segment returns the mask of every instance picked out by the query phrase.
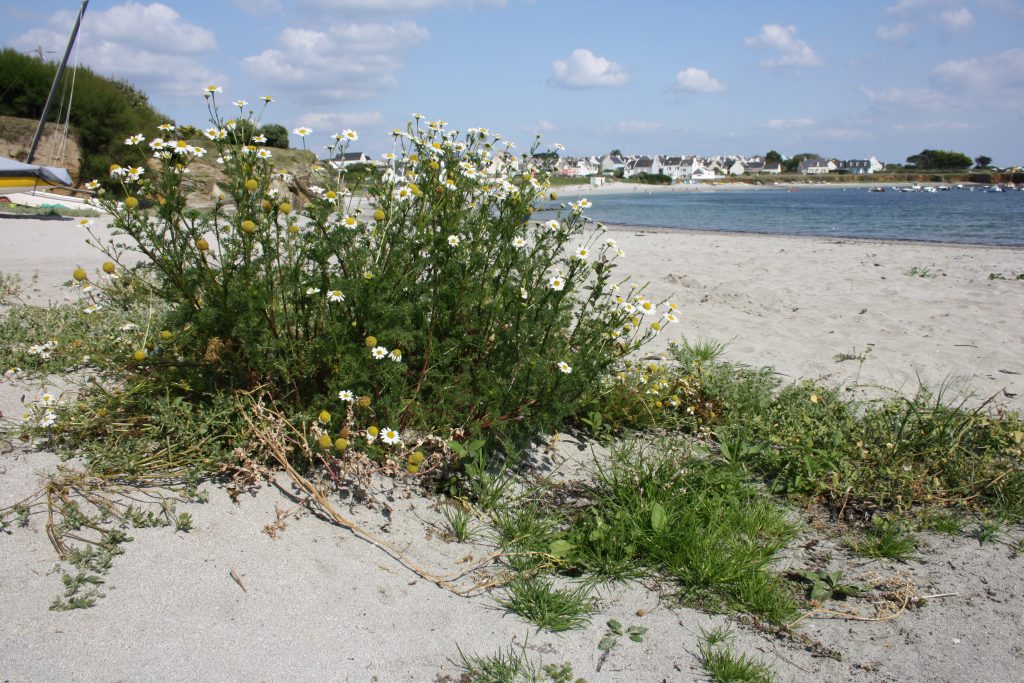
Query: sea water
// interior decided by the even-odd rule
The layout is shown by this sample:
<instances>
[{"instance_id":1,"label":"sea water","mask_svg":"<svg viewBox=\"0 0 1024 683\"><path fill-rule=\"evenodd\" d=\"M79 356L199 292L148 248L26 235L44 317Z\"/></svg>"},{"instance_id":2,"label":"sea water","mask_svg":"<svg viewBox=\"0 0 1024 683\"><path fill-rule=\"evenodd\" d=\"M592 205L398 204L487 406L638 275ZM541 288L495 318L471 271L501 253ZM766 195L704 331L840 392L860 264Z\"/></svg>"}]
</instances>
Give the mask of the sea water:
<instances>
[{"instance_id":1,"label":"sea water","mask_svg":"<svg viewBox=\"0 0 1024 683\"><path fill-rule=\"evenodd\" d=\"M651 193L603 194L592 196L593 205L585 212L592 220L610 224L665 228L832 237L922 241L990 245L1024 246L1024 191L989 192L982 190L955 189L936 192L902 192L887 188L886 192L871 192L864 188L800 188L795 191L771 188L750 190L655 191Z\"/></svg>"}]
</instances>

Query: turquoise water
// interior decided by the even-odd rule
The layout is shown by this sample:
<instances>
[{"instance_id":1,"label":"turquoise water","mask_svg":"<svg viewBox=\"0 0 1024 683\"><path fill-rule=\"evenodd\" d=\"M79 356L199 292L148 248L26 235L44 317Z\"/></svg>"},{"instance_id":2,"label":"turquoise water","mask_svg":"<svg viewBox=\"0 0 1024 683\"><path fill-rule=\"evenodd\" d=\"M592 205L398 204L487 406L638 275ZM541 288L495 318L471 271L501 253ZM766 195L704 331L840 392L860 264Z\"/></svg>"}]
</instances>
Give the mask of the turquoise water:
<instances>
[{"instance_id":1,"label":"turquoise water","mask_svg":"<svg viewBox=\"0 0 1024 683\"><path fill-rule=\"evenodd\" d=\"M866 189L801 188L797 191L774 189L683 192L665 192L595 195L586 214L593 220L610 224L719 231L895 240L912 240L971 244L1024 246L1024 191L993 192L958 190L935 192L870 192Z\"/></svg>"}]
</instances>

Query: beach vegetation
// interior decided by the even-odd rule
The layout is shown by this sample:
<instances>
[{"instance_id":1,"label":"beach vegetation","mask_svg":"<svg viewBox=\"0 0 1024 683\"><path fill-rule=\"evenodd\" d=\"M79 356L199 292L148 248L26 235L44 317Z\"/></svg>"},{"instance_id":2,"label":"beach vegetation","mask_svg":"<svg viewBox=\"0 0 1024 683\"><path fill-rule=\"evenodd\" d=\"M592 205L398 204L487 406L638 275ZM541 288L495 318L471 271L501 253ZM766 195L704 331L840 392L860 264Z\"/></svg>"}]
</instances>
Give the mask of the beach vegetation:
<instances>
[{"instance_id":1,"label":"beach vegetation","mask_svg":"<svg viewBox=\"0 0 1024 683\"><path fill-rule=\"evenodd\" d=\"M519 575L515 577L504 586L504 597L497 599L500 605L542 629L554 632L559 632L582 627L589 623L590 616L595 606L587 586L583 585L572 588L556 586L551 579L535 576L531 577Z\"/></svg>"},{"instance_id":2,"label":"beach vegetation","mask_svg":"<svg viewBox=\"0 0 1024 683\"><path fill-rule=\"evenodd\" d=\"M698 645L700 663L711 680L717 683L771 683L775 677L770 667L757 659L749 657L745 654L737 654L733 645L735 635L730 626L726 625L707 630L702 629Z\"/></svg>"},{"instance_id":3,"label":"beach vegetation","mask_svg":"<svg viewBox=\"0 0 1024 683\"><path fill-rule=\"evenodd\" d=\"M929 170L933 169L962 171L972 167L973 162L969 156L961 152L946 150L936 150L926 149L919 153L908 157L905 162L919 170Z\"/></svg>"},{"instance_id":4,"label":"beach vegetation","mask_svg":"<svg viewBox=\"0 0 1024 683\"><path fill-rule=\"evenodd\" d=\"M848 545L855 552L866 557L902 561L906 561L914 557L917 546L917 541L913 534L906 530L904 522L899 519L876 516L872 518L871 525L865 533L849 541Z\"/></svg>"}]
</instances>

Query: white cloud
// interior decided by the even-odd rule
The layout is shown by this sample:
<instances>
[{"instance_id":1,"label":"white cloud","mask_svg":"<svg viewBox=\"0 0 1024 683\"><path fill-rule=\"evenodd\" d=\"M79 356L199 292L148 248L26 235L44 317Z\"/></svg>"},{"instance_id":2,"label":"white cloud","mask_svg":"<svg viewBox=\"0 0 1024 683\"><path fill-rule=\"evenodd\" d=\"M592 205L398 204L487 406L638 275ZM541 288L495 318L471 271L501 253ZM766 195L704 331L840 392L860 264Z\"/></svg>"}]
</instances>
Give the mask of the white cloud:
<instances>
[{"instance_id":1,"label":"white cloud","mask_svg":"<svg viewBox=\"0 0 1024 683\"><path fill-rule=\"evenodd\" d=\"M995 55L965 60L951 60L941 64L933 70L931 78L934 83L952 92L970 91L971 93L998 94L1004 98L1011 91L1024 88L1024 48L1015 48Z\"/></svg>"},{"instance_id":2,"label":"white cloud","mask_svg":"<svg viewBox=\"0 0 1024 683\"><path fill-rule=\"evenodd\" d=\"M876 38L884 42L897 43L910 34L914 28L912 24L903 22L893 25L879 25L876 30Z\"/></svg>"},{"instance_id":3,"label":"white cloud","mask_svg":"<svg viewBox=\"0 0 1024 683\"><path fill-rule=\"evenodd\" d=\"M147 94L187 97L198 97L203 86L212 83L225 84L227 78L202 64L202 56L218 47L213 32L201 26L186 22L174 9L158 2L147 4L129 2L85 15L79 39L79 62L102 74L129 79ZM17 48L30 49L39 45L58 51L63 50L76 15L61 10L50 18L48 27L32 29L11 41Z\"/></svg>"},{"instance_id":4,"label":"white cloud","mask_svg":"<svg viewBox=\"0 0 1024 683\"><path fill-rule=\"evenodd\" d=\"M897 132L919 132L972 130L978 127L976 124L956 121L935 121L933 122L916 122L908 124L895 124L892 129Z\"/></svg>"},{"instance_id":5,"label":"white cloud","mask_svg":"<svg viewBox=\"0 0 1024 683\"><path fill-rule=\"evenodd\" d=\"M773 119L768 121L765 125L769 128L775 130L780 130L806 128L815 125L815 120L811 118L796 118L794 119Z\"/></svg>"},{"instance_id":6,"label":"white cloud","mask_svg":"<svg viewBox=\"0 0 1024 683\"><path fill-rule=\"evenodd\" d=\"M545 120L540 120L530 128L532 132L551 132L557 130L557 126L553 123L549 121Z\"/></svg>"},{"instance_id":7,"label":"white cloud","mask_svg":"<svg viewBox=\"0 0 1024 683\"><path fill-rule=\"evenodd\" d=\"M708 71L693 67L688 67L678 72L676 76L676 80L672 87L675 90L688 93L714 93L723 91L727 88L723 84L711 76Z\"/></svg>"},{"instance_id":8,"label":"white cloud","mask_svg":"<svg viewBox=\"0 0 1024 683\"><path fill-rule=\"evenodd\" d=\"M822 64L822 60L805 41L799 40L795 37L797 30L795 26L784 26L777 24L767 24L762 26L759 36L745 39L745 43L748 47L773 49L779 51L779 57L775 59L767 59L762 61L762 66L771 67L788 67L817 66Z\"/></svg>"},{"instance_id":9,"label":"white cloud","mask_svg":"<svg viewBox=\"0 0 1024 683\"><path fill-rule=\"evenodd\" d=\"M405 48L429 40L430 34L426 29L411 21L391 23L342 23L325 26L322 30L286 28L278 35L278 46L242 59L242 67L269 85L286 91L299 92L318 102L334 102L342 100L366 99L397 85L396 73L402 65L400 55Z\"/></svg>"},{"instance_id":10,"label":"white cloud","mask_svg":"<svg viewBox=\"0 0 1024 683\"><path fill-rule=\"evenodd\" d=\"M946 32L952 34L958 33L972 28L975 24L975 19L971 12L965 7L947 10L939 14L936 20L941 24Z\"/></svg>"},{"instance_id":11,"label":"white cloud","mask_svg":"<svg viewBox=\"0 0 1024 683\"><path fill-rule=\"evenodd\" d=\"M566 60L556 60L551 63L555 75L549 82L553 85L569 88L608 87L619 87L629 82L630 76L624 67L603 57L598 56L589 50L583 48L574 50Z\"/></svg>"},{"instance_id":12,"label":"white cloud","mask_svg":"<svg viewBox=\"0 0 1024 683\"><path fill-rule=\"evenodd\" d=\"M934 90L922 88L908 89L894 87L879 91L874 90L866 86L861 86L860 90L872 105L881 109L898 109L909 108L932 109L941 107L946 104L946 99L943 94Z\"/></svg>"},{"instance_id":13,"label":"white cloud","mask_svg":"<svg viewBox=\"0 0 1024 683\"><path fill-rule=\"evenodd\" d=\"M333 129L335 133L339 129L365 127L382 124L384 120L382 114L377 111L370 112L333 112L329 113L321 112L312 112L302 115L296 123L301 126L305 126L321 132L329 132Z\"/></svg>"},{"instance_id":14,"label":"white cloud","mask_svg":"<svg viewBox=\"0 0 1024 683\"><path fill-rule=\"evenodd\" d=\"M842 142L870 139L872 136L867 132L861 130L845 128L828 128L820 132L820 136L825 139Z\"/></svg>"},{"instance_id":15,"label":"white cloud","mask_svg":"<svg viewBox=\"0 0 1024 683\"><path fill-rule=\"evenodd\" d=\"M886 8L886 13L891 14L905 14L928 7L938 5L951 5L956 0L899 0L897 3Z\"/></svg>"}]
</instances>

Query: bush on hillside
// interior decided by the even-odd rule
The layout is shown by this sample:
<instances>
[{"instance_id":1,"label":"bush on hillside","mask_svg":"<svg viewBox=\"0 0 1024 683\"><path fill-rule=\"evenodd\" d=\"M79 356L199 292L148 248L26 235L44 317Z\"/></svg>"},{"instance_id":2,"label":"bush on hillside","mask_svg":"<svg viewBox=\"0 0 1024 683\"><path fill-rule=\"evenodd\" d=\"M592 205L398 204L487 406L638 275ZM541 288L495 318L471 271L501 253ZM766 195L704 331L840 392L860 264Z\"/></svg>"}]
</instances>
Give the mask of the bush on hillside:
<instances>
[{"instance_id":1,"label":"bush on hillside","mask_svg":"<svg viewBox=\"0 0 1024 683\"><path fill-rule=\"evenodd\" d=\"M289 149L289 135L287 130L283 125L277 124L269 123L262 126L259 131L266 139L265 146L283 149Z\"/></svg>"}]
</instances>

